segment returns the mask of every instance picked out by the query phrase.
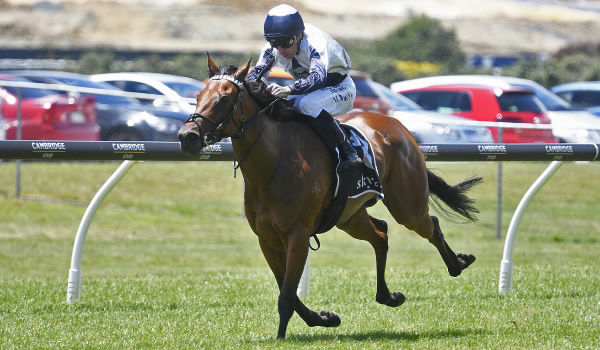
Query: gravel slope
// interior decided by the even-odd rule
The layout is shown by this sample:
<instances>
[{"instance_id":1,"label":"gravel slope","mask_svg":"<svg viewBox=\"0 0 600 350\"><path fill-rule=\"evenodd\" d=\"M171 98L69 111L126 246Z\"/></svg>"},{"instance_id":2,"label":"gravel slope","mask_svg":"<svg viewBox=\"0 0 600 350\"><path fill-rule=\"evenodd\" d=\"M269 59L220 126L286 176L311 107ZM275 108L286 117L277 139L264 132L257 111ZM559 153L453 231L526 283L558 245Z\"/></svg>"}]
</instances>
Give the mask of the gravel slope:
<instances>
[{"instance_id":1,"label":"gravel slope","mask_svg":"<svg viewBox=\"0 0 600 350\"><path fill-rule=\"evenodd\" d=\"M225 3L217 0L145 0L74 0L66 1L0 0L0 46L5 47L82 47L115 46L121 48L163 50L194 50L258 51L263 42L261 36L262 25L267 9L280 2L269 0L232 0ZM384 35L406 21L409 16L422 13L441 20L447 26L456 30L461 44L466 52L484 54L551 53L568 44L598 39L600 32L600 0L563 1L509 0L487 0L479 2L468 0L294 0L287 2L300 9L304 19L330 32L336 37L346 39L370 39Z\"/></svg>"}]
</instances>

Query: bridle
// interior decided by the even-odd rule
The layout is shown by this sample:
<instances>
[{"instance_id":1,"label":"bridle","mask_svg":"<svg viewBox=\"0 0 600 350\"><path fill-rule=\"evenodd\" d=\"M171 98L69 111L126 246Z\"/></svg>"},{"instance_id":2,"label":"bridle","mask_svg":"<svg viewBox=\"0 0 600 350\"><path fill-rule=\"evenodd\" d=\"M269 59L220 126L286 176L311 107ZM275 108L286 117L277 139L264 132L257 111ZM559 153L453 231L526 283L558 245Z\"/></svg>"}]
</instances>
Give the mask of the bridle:
<instances>
[{"instance_id":1,"label":"bridle","mask_svg":"<svg viewBox=\"0 0 600 350\"><path fill-rule=\"evenodd\" d=\"M226 125L231 121L236 126L236 134L230 137L234 139L242 137L249 126L255 122L265 111L273 106L281 98L276 98L266 106L257 112L253 117L248 120L243 110L242 100L244 91L244 84L231 75L214 75L209 80L226 80L232 82L239 90L237 99L231 110L227 115L220 123L215 121L209 117L198 113L192 113L185 122L194 122L198 128L201 135L205 138L204 142L207 144L220 141L223 137L223 131ZM260 138L266 126L266 124L260 131L255 140L242 158L238 161L234 160L234 178L235 172L250 153ZM203 134L201 126L197 118L208 121L217 127L211 133ZM239 125L233 117L239 105L240 111L240 123ZM273 110L271 108L270 114Z\"/></svg>"},{"instance_id":2,"label":"bridle","mask_svg":"<svg viewBox=\"0 0 600 350\"><path fill-rule=\"evenodd\" d=\"M244 84L232 76L228 75L215 75L209 78L212 80L226 80L231 82L238 88L239 92L236 101L231 110L223 120L219 123L207 116L197 113L192 113L186 121L186 122L194 122L199 130L200 134L204 136L206 144L219 141L223 138L223 131L228 122L232 121L236 127L236 135L232 136L232 138L237 138L243 135L246 126L247 126L245 114L243 112L243 105L241 102L243 97L244 89ZM207 121L216 126L212 132L206 134L202 132L202 128L197 118ZM241 114L241 124L238 124L233 117L236 110L239 106ZM208 135L211 138L207 139Z\"/></svg>"}]
</instances>

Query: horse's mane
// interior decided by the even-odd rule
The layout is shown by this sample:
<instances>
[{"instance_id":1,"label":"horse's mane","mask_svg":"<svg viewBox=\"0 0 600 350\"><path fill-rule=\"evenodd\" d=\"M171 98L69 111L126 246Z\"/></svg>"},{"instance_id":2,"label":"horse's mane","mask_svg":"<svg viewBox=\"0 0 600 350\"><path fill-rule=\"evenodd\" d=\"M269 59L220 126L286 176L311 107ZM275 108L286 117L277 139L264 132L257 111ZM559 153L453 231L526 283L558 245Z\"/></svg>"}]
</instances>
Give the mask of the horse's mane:
<instances>
[{"instance_id":1,"label":"horse's mane","mask_svg":"<svg viewBox=\"0 0 600 350\"><path fill-rule=\"evenodd\" d=\"M275 101L277 98L267 91L265 82L261 80L251 79L245 79L243 83L248 93L257 103L261 109L266 107L273 102L273 108L269 115L270 118L280 121L292 120L297 115L298 111L293 107L293 103L286 99L281 99ZM224 65L219 67L219 75L232 75L236 72L238 68L232 65Z\"/></svg>"}]
</instances>

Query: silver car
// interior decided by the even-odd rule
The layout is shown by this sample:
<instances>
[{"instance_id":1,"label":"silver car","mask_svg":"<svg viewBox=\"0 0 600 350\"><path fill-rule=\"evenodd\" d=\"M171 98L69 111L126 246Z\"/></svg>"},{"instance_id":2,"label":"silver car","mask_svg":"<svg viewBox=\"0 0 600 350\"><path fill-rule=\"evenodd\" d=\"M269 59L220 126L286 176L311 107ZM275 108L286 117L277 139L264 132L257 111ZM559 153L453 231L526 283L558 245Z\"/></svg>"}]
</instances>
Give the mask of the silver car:
<instances>
[{"instance_id":1,"label":"silver car","mask_svg":"<svg viewBox=\"0 0 600 350\"><path fill-rule=\"evenodd\" d=\"M96 74L90 76L90 80L105 82L115 86L120 89L129 92L149 94L154 96L149 99L141 99L140 102L147 104L151 104L155 107L188 114L194 113L195 107L195 98L198 93L203 90L205 86L204 82L194 79L186 77L174 75L158 73L138 72L119 72L115 73Z\"/></svg>"}]
</instances>

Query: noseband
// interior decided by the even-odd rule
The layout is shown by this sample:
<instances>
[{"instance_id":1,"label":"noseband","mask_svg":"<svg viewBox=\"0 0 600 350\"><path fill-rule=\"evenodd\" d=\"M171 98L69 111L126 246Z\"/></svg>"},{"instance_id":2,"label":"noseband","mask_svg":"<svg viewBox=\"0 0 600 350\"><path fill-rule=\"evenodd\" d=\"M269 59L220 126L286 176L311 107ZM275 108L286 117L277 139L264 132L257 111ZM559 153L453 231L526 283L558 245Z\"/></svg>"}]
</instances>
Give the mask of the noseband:
<instances>
[{"instance_id":1,"label":"noseband","mask_svg":"<svg viewBox=\"0 0 600 350\"><path fill-rule=\"evenodd\" d=\"M243 97L244 89L243 83L232 76L228 75L215 75L210 78L210 80L226 80L232 82L239 90L236 102L231 110L223 120L219 123L208 117L198 113L192 113L186 121L186 123L192 121L195 123L199 130L201 135L205 135L204 138L209 135L202 132L202 128L200 124L197 120L199 118L207 121L216 126L216 127L212 133L210 139L204 141L208 143L214 141L218 141L222 139L223 130L228 122L232 121L236 127L237 131L236 135L231 137L233 138L240 137L244 132L245 116L241 102ZM241 116L241 124L238 124L233 117L238 105L240 106Z\"/></svg>"}]
</instances>

